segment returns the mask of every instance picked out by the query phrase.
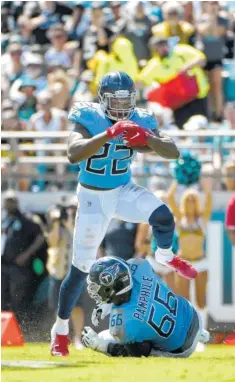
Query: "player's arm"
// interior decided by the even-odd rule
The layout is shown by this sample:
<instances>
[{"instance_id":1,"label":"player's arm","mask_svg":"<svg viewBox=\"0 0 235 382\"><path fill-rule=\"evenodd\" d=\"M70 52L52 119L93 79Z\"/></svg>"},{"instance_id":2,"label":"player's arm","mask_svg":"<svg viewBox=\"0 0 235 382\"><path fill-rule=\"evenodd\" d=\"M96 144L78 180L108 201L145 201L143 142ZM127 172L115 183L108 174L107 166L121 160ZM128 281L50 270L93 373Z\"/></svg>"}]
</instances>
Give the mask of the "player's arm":
<instances>
[{"instance_id":1,"label":"player's arm","mask_svg":"<svg viewBox=\"0 0 235 382\"><path fill-rule=\"evenodd\" d=\"M155 153L164 158L171 159L177 159L180 155L180 153L176 145L172 139L164 133L160 131L156 130L152 133L154 134L149 134L147 141L147 146L151 148Z\"/></svg>"},{"instance_id":2,"label":"player's arm","mask_svg":"<svg viewBox=\"0 0 235 382\"><path fill-rule=\"evenodd\" d=\"M150 354L152 349L152 345L151 341L145 341L141 342L137 342L130 344L121 344L109 343L108 347L107 348L107 354L108 354L114 357L120 357L118 356L127 357L141 357L143 356L148 357Z\"/></svg>"},{"instance_id":3,"label":"player's arm","mask_svg":"<svg viewBox=\"0 0 235 382\"><path fill-rule=\"evenodd\" d=\"M68 148L67 153L70 163L77 163L94 155L108 140L108 136L106 132L104 132L92 137L91 136L86 128L80 124L76 122L74 129L71 133L68 139Z\"/></svg>"},{"instance_id":4,"label":"player's arm","mask_svg":"<svg viewBox=\"0 0 235 382\"><path fill-rule=\"evenodd\" d=\"M151 341L144 341L140 343L137 342L129 344L122 344L118 342L118 338L117 340L114 339L111 341L105 338L106 337L101 334L105 332L102 332L98 334L90 327L84 327L82 334L82 341L85 346L94 350L113 357L121 357L119 356L126 357L130 356L133 357L139 357L144 356L146 357L150 355L152 349L152 345Z\"/></svg>"},{"instance_id":5,"label":"player's arm","mask_svg":"<svg viewBox=\"0 0 235 382\"><path fill-rule=\"evenodd\" d=\"M165 158L170 159L177 159L180 155L179 151L173 140L164 133L160 131L156 130L143 129L141 128L136 132L130 131L124 132L123 136L125 144L129 147L135 148L137 146L143 146L143 148L147 147L152 151Z\"/></svg>"},{"instance_id":6,"label":"player's arm","mask_svg":"<svg viewBox=\"0 0 235 382\"><path fill-rule=\"evenodd\" d=\"M94 136L91 136L88 131L82 124L76 123L73 131L70 135L68 141L68 146L67 155L70 163L78 163L86 159L91 157L110 139L114 138L119 135L123 133L125 130L130 129L134 132L139 127L134 123L130 121L117 121L113 126L109 127L106 131L101 133Z\"/></svg>"}]
</instances>

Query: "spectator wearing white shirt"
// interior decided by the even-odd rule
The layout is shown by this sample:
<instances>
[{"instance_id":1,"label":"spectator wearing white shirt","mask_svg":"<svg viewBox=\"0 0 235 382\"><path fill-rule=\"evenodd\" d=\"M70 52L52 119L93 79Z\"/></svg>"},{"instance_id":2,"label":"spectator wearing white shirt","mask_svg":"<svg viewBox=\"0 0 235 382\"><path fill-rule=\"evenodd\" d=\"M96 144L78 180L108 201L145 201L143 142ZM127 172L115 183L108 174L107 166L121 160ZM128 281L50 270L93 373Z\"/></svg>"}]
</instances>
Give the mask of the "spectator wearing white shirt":
<instances>
[{"instance_id":1,"label":"spectator wearing white shirt","mask_svg":"<svg viewBox=\"0 0 235 382\"><path fill-rule=\"evenodd\" d=\"M52 107L52 98L49 92L44 91L39 94L37 98L38 103L39 111L32 116L30 121L32 130L37 131L61 131L66 130L67 126L67 113L63 110Z\"/></svg>"},{"instance_id":2,"label":"spectator wearing white shirt","mask_svg":"<svg viewBox=\"0 0 235 382\"><path fill-rule=\"evenodd\" d=\"M22 44L18 43L13 43L8 45L7 51L2 57L1 66L2 74L9 83L10 84L11 84L18 78L22 75L24 69L23 67L22 60L23 48Z\"/></svg>"},{"instance_id":3,"label":"spectator wearing white shirt","mask_svg":"<svg viewBox=\"0 0 235 382\"><path fill-rule=\"evenodd\" d=\"M46 53L45 56L46 63L49 64L56 61L57 62L62 66L68 68L72 67L72 61L70 56L67 50L66 49L66 44L68 37L63 25L61 24L56 24L49 29L48 33L48 37L52 45Z\"/></svg>"},{"instance_id":4,"label":"spectator wearing white shirt","mask_svg":"<svg viewBox=\"0 0 235 382\"><path fill-rule=\"evenodd\" d=\"M62 131L67 129L67 113L63 110L52 107L52 98L49 92L44 91L39 94L37 98L38 103L39 111L32 116L30 120L30 126L32 130L37 131ZM52 168L48 165L41 164L37 166L39 173L43 174L49 171L54 171L53 166ZM65 168L65 164L57 164L55 172L60 180L64 172ZM50 138L35 140L35 143L50 143L52 142ZM50 155L50 154L54 155L54 152L47 151L46 153L43 151L37 151L39 156ZM45 181L39 181L39 186L44 189L45 186ZM61 155L61 151L56 151L56 155ZM57 138L56 142L58 143L61 141ZM55 142L55 140L52 141Z\"/></svg>"}]
</instances>

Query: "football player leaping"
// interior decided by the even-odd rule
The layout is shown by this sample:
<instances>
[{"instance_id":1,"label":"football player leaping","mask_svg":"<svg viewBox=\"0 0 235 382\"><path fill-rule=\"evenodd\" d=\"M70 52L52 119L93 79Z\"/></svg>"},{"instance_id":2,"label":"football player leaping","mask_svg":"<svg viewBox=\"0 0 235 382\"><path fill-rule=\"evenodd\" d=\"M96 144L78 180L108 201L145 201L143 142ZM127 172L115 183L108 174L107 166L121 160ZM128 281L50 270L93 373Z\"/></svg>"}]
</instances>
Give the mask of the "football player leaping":
<instances>
[{"instance_id":1,"label":"football player leaping","mask_svg":"<svg viewBox=\"0 0 235 382\"><path fill-rule=\"evenodd\" d=\"M95 262L91 269L87 281L89 295L99 304L108 303L111 311L110 316L109 329L98 334L91 327L85 327L82 334L82 341L88 348L113 356L133 356L138 357L142 356L179 357L189 357L195 349L198 341L205 343L209 340L209 333L202 328L201 318L189 301L173 293L155 273L147 260L139 259L132 259L126 262L119 258L111 257L105 257ZM104 304L93 311L93 324L98 325Z\"/></svg>"},{"instance_id":2,"label":"football player leaping","mask_svg":"<svg viewBox=\"0 0 235 382\"><path fill-rule=\"evenodd\" d=\"M174 219L171 212L165 204L146 189L135 184L131 179L130 165L136 150L142 147L142 151L153 151L165 158L174 159L179 157L179 152L173 141L165 135L157 131L157 122L154 116L145 110L136 108L136 93L133 81L125 72L110 72L101 79L98 91L99 103L78 103L73 106L69 115L69 120L74 122L74 129L69 138L68 145L68 158L71 163L80 163L78 196L80 201L80 210L75 222L72 266L61 286L59 298L58 316L51 332L51 355L68 356L69 334L69 318L77 299L81 293L88 273L96 258L97 250L105 234L111 219L117 217L123 220L135 223L146 222L150 224L158 244L158 249L156 253L156 260L175 270L181 275L190 279L196 277L197 272L189 263L182 259L173 255L171 248L174 229Z\"/></svg>"}]
</instances>

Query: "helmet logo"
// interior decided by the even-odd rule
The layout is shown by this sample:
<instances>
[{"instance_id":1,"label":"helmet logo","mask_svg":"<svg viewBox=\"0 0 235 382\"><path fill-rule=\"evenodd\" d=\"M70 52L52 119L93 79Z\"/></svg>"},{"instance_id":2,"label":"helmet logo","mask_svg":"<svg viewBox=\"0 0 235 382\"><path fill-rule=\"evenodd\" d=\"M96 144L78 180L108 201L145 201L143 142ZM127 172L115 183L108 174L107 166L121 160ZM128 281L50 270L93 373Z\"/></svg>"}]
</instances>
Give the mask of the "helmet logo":
<instances>
[{"instance_id":1,"label":"helmet logo","mask_svg":"<svg viewBox=\"0 0 235 382\"><path fill-rule=\"evenodd\" d=\"M114 264L108 268L100 274L99 279L100 283L105 286L109 286L112 285L119 271L119 267L118 264Z\"/></svg>"}]
</instances>

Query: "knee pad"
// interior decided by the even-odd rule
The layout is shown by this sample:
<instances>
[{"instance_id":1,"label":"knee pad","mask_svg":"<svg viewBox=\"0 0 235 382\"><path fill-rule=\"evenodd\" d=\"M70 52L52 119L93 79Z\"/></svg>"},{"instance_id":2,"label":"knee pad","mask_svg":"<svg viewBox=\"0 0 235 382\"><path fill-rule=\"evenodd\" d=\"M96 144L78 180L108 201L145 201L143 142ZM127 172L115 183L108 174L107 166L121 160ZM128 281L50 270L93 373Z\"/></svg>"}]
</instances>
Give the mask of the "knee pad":
<instances>
[{"instance_id":1,"label":"knee pad","mask_svg":"<svg viewBox=\"0 0 235 382\"><path fill-rule=\"evenodd\" d=\"M164 204L159 207L153 211L149 219L149 224L153 227L159 231L164 232L166 232L174 230L175 226L174 219L172 214L168 207Z\"/></svg>"},{"instance_id":2,"label":"knee pad","mask_svg":"<svg viewBox=\"0 0 235 382\"><path fill-rule=\"evenodd\" d=\"M174 230L175 225L173 216L169 209L166 205L161 205L161 206L154 210L149 219L149 224L152 226L153 234L156 240L158 248L167 249L171 248L173 240Z\"/></svg>"}]
</instances>

